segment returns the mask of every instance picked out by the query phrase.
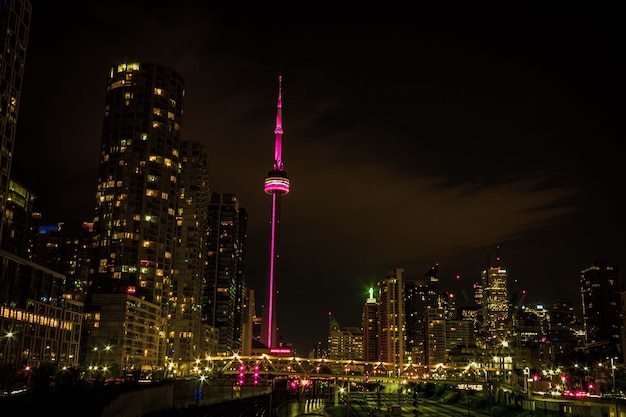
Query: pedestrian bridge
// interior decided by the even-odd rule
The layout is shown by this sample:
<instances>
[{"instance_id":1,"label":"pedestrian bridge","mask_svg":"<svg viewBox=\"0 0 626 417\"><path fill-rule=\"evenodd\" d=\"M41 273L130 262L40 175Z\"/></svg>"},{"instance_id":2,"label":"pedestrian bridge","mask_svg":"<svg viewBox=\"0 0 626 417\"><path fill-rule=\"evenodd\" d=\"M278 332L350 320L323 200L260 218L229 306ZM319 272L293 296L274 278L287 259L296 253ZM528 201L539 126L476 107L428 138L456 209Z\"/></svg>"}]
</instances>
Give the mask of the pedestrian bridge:
<instances>
[{"instance_id":1,"label":"pedestrian bridge","mask_svg":"<svg viewBox=\"0 0 626 417\"><path fill-rule=\"evenodd\" d=\"M409 381L420 382L449 382L453 383L466 382L484 383L488 380L499 379L501 373L499 368L483 367L475 363L471 363L465 366L449 366L441 364L433 365L420 365L411 363L399 364L384 362L372 362L353 360L333 360L321 358L301 358L292 356L263 354L256 356L243 356L237 354L230 356L219 356L197 359L193 369L194 373L198 375L240 375L247 379L250 375L264 379L270 379L274 377L292 377L300 379L325 378L335 378L360 382L400 383Z\"/></svg>"}]
</instances>

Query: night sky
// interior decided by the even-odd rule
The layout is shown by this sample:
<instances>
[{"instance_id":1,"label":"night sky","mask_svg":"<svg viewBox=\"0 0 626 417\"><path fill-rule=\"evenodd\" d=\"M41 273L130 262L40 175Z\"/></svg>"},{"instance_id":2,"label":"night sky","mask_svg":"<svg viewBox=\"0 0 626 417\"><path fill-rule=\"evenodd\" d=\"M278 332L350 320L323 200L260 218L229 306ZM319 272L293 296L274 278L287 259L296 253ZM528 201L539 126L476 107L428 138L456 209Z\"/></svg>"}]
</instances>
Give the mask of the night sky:
<instances>
[{"instance_id":1,"label":"night sky","mask_svg":"<svg viewBox=\"0 0 626 417\"><path fill-rule=\"evenodd\" d=\"M263 179L272 167L278 76L283 76L283 156L292 191L282 199L280 303L279 320L285 341L293 343L301 355L328 336L328 311L344 326L359 326L369 288L394 268L404 268L407 276L420 276L438 262L441 289L455 291L461 306L472 300L471 286L490 260L500 255L500 266L509 270L510 290L528 290L525 302L550 304L562 297L571 297L579 310L579 273L599 258L626 268L626 229L624 223L625 96L624 31L620 13L607 4L509 4L499 7L441 7L419 2L343 2L149 1L34 1L12 173L15 179L36 192L44 223L92 221L108 68L124 61L153 62L174 67L185 79L183 139L204 141L211 156L211 191L236 194L249 215L248 286L256 290L259 315L265 286L268 254L270 197L263 192Z\"/></svg>"}]
</instances>

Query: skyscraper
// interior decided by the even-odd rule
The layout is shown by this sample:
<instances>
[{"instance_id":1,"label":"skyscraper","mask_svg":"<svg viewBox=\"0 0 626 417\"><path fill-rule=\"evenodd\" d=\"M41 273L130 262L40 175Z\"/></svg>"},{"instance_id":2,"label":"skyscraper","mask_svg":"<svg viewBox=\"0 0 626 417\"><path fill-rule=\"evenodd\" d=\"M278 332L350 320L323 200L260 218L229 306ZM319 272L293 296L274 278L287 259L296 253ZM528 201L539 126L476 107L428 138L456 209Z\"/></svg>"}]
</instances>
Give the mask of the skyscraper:
<instances>
[{"instance_id":1,"label":"skyscraper","mask_svg":"<svg viewBox=\"0 0 626 417\"><path fill-rule=\"evenodd\" d=\"M218 329L219 335L217 351L212 353L230 354L241 351L242 346L242 327L244 300L245 295L243 291L245 284L243 272L245 241L246 216L245 211L240 208L238 198L233 194L224 194L212 192L208 211L209 215L209 237L207 249L207 271L203 297L203 315L206 323Z\"/></svg>"},{"instance_id":2,"label":"skyscraper","mask_svg":"<svg viewBox=\"0 0 626 417\"><path fill-rule=\"evenodd\" d=\"M22 86L32 10L32 6L28 0L0 1L0 154L0 248L2 248L3 230L6 219L5 205L7 200L11 175L11 167Z\"/></svg>"},{"instance_id":3,"label":"skyscraper","mask_svg":"<svg viewBox=\"0 0 626 417\"><path fill-rule=\"evenodd\" d=\"M377 344L378 332L378 308L377 301L373 294L373 288L370 288L368 297L363 307L362 322L364 345L364 360L372 362L379 361Z\"/></svg>"},{"instance_id":4,"label":"skyscraper","mask_svg":"<svg viewBox=\"0 0 626 417\"><path fill-rule=\"evenodd\" d=\"M604 344L614 347L621 344L622 315L620 294L622 290L622 285L618 266L609 264L603 260L597 260L588 268L581 271L580 284L582 307L582 316L585 333L585 342L587 347Z\"/></svg>"},{"instance_id":5,"label":"skyscraper","mask_svg":"<svg viewBox=\"0 0 626 417\"><path fill-rule=\"evenodd\" d=\"M427 310L438 308L438 264L434 264L422 277L405 277L404 282L405 307L407 352L411 353L413 363L425 363L425 352L424 348L427 329L426 314Z\"/></svg>"},{"instance_id":6,"label":"skyscraper","mask_svg":"<svg viewBox=\"0 0 626 417\"><path fill-rule=\"evenodd\" d=\"M86 361L101 361L99 350L106 348L108 359L116 361L124 369L151 368L164 365L166 355L167 319L172 309L171 290L180 162L182 121L185 90L183 77L172 69L156 64L129 62L116 65L110 68L107 81L94 219L94 238L93 273L88 290L85 352L94 352Z\"/></svg>"},{"instance_id":7,"label":"skyscraper","mask_svg":"<svg viewBox=\"0 0 626 417\"><path fill-rule=\"evenodd\" d=\"M378 289L378 348L380 361L393 363L398 367L405 363L405 325L406 327L404 308L404 269L397 268L388 272L386 277L378 281L377 285Z\"/></svg>"},{"instance_id":8,"label":"skyscraper","mask_svg":"<svg viewBox=\"0 0 626 417\"><path fill-rule=\"evenodd\" d=\"M261 335L261 341L271 348L280 346L280 336L277 317L279 270L279 263L280 259L279 248L280 208L281 196L290 192L290 182L284 169L282 157L282 76L278 76L279 84L275 132L274 165L264 180L264 191L271 196L272 200L270 222L270 237L269 252L268 275L263 316L263 321Z\"/></svg>"},{"instance_id":9,"label":"skyscraper","mask_svg":"<svg viewBox=\"0 0 626 417\"><path fill-rule=\"evenodd\" d=\"M208 209L210 201L209 176L209 159L207 149L201 142L183 140L181 144L181 166L177 209L176 238L172 277L172 305L168 322L169 333L168 340L168 356L175 367L180 368L180 364L190 363L197 359L216 352L216 346L211 346L204 335L211 332L202 321L202 295L206 273L208 229Z\"/></svg>"},{"instance_id":10,"label":"skyscraper","mask_svg":"<svg viewBox=\"0 0 626 417\"><path fill-rule=\"evenodd\" d=\"M508 290L508 274L506 269L500 267L500 258L498 254L495 260L495 265L492 265L490 259L488 268L482 271L481 278L482 298L481 296L482 308L483 332L488 340L492 340L498 336L502 337L506 334L507 328L510 324Z\"/></svg>"}]
</instances>

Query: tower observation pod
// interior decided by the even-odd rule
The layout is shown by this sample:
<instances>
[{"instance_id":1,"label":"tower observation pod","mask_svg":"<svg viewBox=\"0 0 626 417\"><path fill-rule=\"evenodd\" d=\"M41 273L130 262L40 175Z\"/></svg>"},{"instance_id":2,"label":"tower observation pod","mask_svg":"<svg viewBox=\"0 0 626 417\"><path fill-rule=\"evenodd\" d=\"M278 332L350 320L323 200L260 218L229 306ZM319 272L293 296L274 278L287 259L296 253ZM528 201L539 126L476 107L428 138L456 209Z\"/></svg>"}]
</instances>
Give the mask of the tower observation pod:
<instances>
[{"instance_id":1,"label":"tower observation pod","mask_svg":"<svg viewBox=\"0 0 626 417\"><path fill-rule=\"evenodd\" d=\"M261 330L261 342L271 349L280 346L280 340L277 316L278 277L279 267L279 237L280 215L280 197L290 192L290 181L284 169L282 157L282 76L278 76L279 82L276 121L274 132L275 136L274 161L272 170L269 171L264 181L264 191L271 196L270 240L267 285L265 295L265 299Z\"/></svg>"}]
</instances>

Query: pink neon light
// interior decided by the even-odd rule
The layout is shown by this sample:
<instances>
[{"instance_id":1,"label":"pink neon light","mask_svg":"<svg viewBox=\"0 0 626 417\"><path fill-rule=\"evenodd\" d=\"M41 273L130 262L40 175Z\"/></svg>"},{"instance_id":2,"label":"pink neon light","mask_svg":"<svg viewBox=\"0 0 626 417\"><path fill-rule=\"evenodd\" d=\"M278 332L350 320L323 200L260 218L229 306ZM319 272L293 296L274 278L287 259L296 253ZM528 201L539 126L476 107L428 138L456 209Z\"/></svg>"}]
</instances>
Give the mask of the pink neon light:
<instances>
[{"instance_id":1,"label":"pink neon light","mask_svg":"<svg viewBox=\"0 0 626 417\"><path fill-rule=\"evenodd\" d=\"M276 209L278 194L272 194L272 201L271 224L270 256L270 265L269 288L268 310L267 333L267 343L270 349L274 342L272 338L274 331L274 319L273 315L274 305L274 280L275 258L275 252L276 218Z\"/></svg>"},{"instance_id":2,"label":"pink neon light","mask_svg":"<svg viewBox=\"0 0 626 417\"><path fill-rule=\"evenodd\" d=\"M264 183L264 191L272 196L271 227L269 272L267 302L266 310L267 317L263 317L267 327L267 345L270 349L277 344L277 340L276 331L278 327L275 315L275 306L276 283L278 252L277 247L278 243L279 209L280 195L289 193L290 187L290 182L284 170L282 158L282 76L279 76L279 86L276 119L276 125L274 130L275 136L275 148L273 170L269 172Z\"/></svg>"},{"instance_id":3,"label":"pink neon light","mask_svg":"<svg viewBox=\"0 0 626 417\"><path fill-rule=\"evenodd\" d=\"M288 179L283 177L268 177L265 181L264 190L266 193L271 194L274 192L279 192L285 194L289 192L290 187L290 183Z\"/></svg>"},{"instance_id":4,"label":"pink neon light","mask_svg":"<svg viewBox=\"0 0 626 417\"><path fill-rule=\"evenodd\" d=\"M291 354L292 350L289 348L273 348L269 350L271 354Z\"/></svg>"},{"instance_id":5,"label":"pink neon light","mask_svg":"<svg viewBox=\"0 0 626 417\"><path fill-rule=\"evenodd\" d=\"M282 136L283 132L282 127L282 76L279 76L279 90L277 106L276 125L274 132L275 134L275 160L274 169L281 171L283 170L282 157Z\"/></svg>"}]
</instances>

